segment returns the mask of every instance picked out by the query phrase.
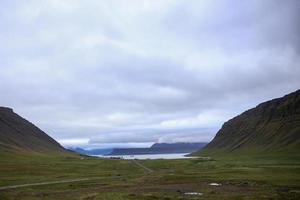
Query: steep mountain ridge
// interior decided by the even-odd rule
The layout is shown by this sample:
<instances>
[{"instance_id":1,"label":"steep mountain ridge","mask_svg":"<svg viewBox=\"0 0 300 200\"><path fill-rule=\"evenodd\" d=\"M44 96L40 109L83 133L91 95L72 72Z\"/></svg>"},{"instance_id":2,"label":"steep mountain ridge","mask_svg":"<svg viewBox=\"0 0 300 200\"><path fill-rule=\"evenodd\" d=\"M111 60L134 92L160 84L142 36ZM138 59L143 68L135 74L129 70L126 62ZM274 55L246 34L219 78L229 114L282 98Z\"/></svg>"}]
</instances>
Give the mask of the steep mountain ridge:
<instances>
[{"instance_id":1,"label":"steep mountain ridge","mask_svg":"<svg viewBox=\"0 0 300 200\"><path fill-rule=\"evenodd\" d=\"M224 123L221 129L217 133L215 137L200 153L219 152L247 151L253 149L253 150L274 151L282 150L295 151L300 151L300 90L298 90L281 98L274 99L260 104L257 106L235 117Z\"/></svg>"},{"instance_id":2,"label":"steep mountain ridge","mask_svg":"<svg viewBox=\"0 0 300 200\"><path fill-rule=\"evenodd\" d=\"M48 135L33 124L25 119L21 117L17 114L13 112L11 108L4 107L0 107L0 149L6 149L23 150L37 152L47 152L51 151L58 152L66 151L61 145Z\"/></svg>"}]
</instances>

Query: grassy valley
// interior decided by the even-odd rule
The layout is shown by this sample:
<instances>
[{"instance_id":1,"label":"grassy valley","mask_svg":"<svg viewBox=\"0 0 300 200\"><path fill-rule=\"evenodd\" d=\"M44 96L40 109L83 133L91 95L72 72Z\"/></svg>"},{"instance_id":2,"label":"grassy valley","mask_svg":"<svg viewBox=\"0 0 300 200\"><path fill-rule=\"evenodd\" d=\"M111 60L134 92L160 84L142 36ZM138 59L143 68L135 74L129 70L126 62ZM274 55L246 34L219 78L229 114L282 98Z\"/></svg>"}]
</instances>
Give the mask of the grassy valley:
<instances>
[{"instance_id":1,"label":"grassy valley","mask_svg":"<svg viewBox=\"0 0 300 200\"><path fill-rule=\"evenodd\" d=\"M169 160L138 160L104 159L75 155L25 155L20 154L12 158L1 154L2 161L0 167L0 186L63 180L75 182L60 183L3 190L0 190L0 199L106 199L296 199L300 197L300 161L299 157L283 155L281 157L268 155L249 157L239 155L204 158ZM187 192L200 192L201 196L186 195ZM136 164L136 162L152 170L152 173ZM210 186L209 183L217 183L221 186Z\"/></svg>"},{"instance_id":2,"label":"grassy valley","mask_svg":"<svg viewBox=\"0 0 300 200\"><path fill-rule=\"evenodd\" d=\"M1 136L0 155L0 200L36 200L41 199L74 200L104 200L108 199L127 200L151 200L160 199L165 200L182 199L225 199L236 200L245 199L249 200L264 199L269 200L300 199L300 165L299 144L299 90L295 93L260 105L225 123L212 142L200 151L192 154L194 158L166 160L161 159L151 160L132 160L99 158L82 155L66 150L47 135L32 124L7 109L2 109L0 129Z\"/></svg>"}]
</instances>

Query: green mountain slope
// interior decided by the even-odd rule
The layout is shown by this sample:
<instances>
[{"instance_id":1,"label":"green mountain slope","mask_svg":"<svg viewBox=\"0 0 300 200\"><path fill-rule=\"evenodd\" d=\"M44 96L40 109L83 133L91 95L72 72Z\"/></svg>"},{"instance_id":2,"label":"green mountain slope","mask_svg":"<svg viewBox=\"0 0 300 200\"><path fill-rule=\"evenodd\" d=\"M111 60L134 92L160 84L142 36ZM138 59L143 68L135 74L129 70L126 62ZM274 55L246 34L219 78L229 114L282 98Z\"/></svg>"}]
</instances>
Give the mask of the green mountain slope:
<instances>
[{"instance_id":1,"label":"green mountain slope","mask_svg":"<svg viewBox=\"0 0 300 200\"><path fill-rule=\"evenodd\" d=\"M251 151L268 152L276 151L295 152L299 152L300 148L300 90L297 91L280 98L265 102L252 109L249 110L230 120L223 124L222 128L217 133L214 139L204 148L197 154L203 154L235 152L247 152Z\"/></svg>"},{"instance_id":2,"label":"green mountain slope","mask_svg":"<svg viewBox=\"0 0 300 200\"><path fill-rule=\"evenodd\" d=\"M62 146L49 136L37 127L28 121L18 115L14 113L12 109L4 107L0 107L0 151L24 151L45 153L46 152L68 152Z\"/></svg>"}]
</instances>

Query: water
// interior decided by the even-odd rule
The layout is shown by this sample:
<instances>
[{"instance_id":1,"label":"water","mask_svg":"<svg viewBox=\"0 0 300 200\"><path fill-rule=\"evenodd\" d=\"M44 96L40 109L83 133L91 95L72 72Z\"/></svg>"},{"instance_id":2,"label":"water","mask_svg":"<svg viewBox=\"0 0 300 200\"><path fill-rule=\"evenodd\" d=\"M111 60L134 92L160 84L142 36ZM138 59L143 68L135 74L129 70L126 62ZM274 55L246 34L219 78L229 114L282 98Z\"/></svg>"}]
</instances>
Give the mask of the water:
<instances>
[{"instance_id":1,"label":"water","mask_svg":"<svg viewBox=\"0 0 300 200\"><path fill-rule=\"evenodd\" d=\"M185 157L186 153L176 153L172 154L153 154L135 155L94 155L96 156L106 158L115 158L132 159L139 159L143 160L148 159L184 159L193 158L191 157Z\"/></svg>"}]
</instances>

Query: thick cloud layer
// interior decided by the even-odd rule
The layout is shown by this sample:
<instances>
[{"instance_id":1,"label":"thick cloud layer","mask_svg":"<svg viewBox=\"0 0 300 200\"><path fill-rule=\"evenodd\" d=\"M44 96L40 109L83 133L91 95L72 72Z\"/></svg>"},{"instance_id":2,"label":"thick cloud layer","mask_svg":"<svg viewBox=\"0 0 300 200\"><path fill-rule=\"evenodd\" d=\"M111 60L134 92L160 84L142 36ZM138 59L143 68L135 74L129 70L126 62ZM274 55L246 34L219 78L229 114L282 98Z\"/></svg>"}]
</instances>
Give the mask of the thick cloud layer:
<instances>
[{"instance_id":1,"label":"thick cloud layer","mask_svg":"<svg viewBox=\"0 0 300 200\"><path fill-rule=\"evenodd\" d=\"M56 139L65 145L82 146L100 146L104 144L118 144L122 143L147 145L153 142L209 141L223 122L262 101L280 96L300 88L300 45L299 34L300 4L298 0L279 1L281 0L225 1L168 1L139 0L107 1L77 1L71 0L23 1L0 1L0 68L0 105L12 107L16 111L39 126Z\"/></svg>"}]
</instances>

